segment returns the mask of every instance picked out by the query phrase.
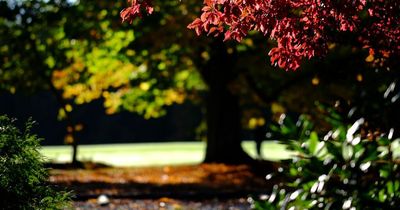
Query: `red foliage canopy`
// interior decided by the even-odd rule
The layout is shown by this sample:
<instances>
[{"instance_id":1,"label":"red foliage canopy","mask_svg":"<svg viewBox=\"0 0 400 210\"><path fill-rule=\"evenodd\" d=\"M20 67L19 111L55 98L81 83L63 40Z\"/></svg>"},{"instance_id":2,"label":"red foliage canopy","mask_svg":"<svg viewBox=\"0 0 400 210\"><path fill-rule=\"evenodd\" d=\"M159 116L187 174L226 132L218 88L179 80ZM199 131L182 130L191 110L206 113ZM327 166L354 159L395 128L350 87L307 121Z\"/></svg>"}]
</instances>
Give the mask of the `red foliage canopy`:
<instances>
[{"instance_id":1,"label":"red foliage canopy","mask_svg":"<svg viewBox=\"0 0 400 210\"><path fill-rule=\"evenodd\" d=\"M143 10L149 14L153 14L152 13L154 9L153 8L150 0L127 0L131 2L131 6L124 9L120 12L120 15L122 19L122 21L127 21L131 23L137 17L142 17L142 10Z\"/></svg>"},{"instance_id":2,"label":"red foliage canopy","mask_svg":"<svg viewBox=\"0 0 400 210\"><path fill-rule=\"evenodd\" d=\"M271 63L287 70L294 70L298 69L303 58L311 58L315 56L324 56L328 51L328 43L337 43L339 33L347 32L354 34L359 46L372 49L375 53L385 56L392 55L398 55L400 50L400 2L396 0L204 0L201 16L188 25L188 29L194 29L198 35L205 33L216 36L223 34L225 40L235 40L239 42L253 30L260 32L270 39L276 40L277 46L273 48L269 52ZM124 21L131 21L143 12L152 13L151 0L131 0L132 6L121 11L121 16Z\"/></svg>"}]
</instances>

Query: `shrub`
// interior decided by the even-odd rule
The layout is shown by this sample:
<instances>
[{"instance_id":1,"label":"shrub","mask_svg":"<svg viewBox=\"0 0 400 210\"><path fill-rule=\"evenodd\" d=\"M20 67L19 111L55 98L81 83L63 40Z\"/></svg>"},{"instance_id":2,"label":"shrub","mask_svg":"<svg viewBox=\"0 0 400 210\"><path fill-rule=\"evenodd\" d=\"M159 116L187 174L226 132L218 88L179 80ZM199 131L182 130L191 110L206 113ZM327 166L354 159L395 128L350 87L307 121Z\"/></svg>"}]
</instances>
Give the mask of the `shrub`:
<instances>
[{"instance_id":1,"label":"shrub","mask_svg":"<svg viewBox=\"0 0 400 210\"><path fill-rule=\"evenodd\" d=\"M329 114L323 117L332 129L323 135L316 129L313 122L305 115L300 116L298 121L294 122L288 117L279 125L272 126L272 131L282 136L282 143L287 144L289 148L297 153L296 157L283 163L283 167L276 173L267 175L267 178L279 178L269 195L264 197L263 201L256 202L256 208L261 209L354 209L396 209L400 204L400 176L399 161L400 139L393 139L394 130L390 129L387 133L366 131L366 122L365 118L360 118L352 124L346 124L342 118L334 110L324 107ZM289 140L284 136L295 137L296 140Z\"/></svg>"},{"instance_id":2,"label":"shrub","mask_svg":"<svg viewBox=\"0 0 400 210\"><path fill-rule=\"evenodd\" d=\"M39 144L40 139L35 135L31 134L31 130L33 123L30 119L23 131L19 130L15 125L15 120L12 120L5 116L0 116L0 196L0 205L2 209L60 209L67 208L69 204L69 194L64 192L57 192L47 183L48 174L42 163L42 157L38 150L40 145Z\"/></svg>"}]
</instances>

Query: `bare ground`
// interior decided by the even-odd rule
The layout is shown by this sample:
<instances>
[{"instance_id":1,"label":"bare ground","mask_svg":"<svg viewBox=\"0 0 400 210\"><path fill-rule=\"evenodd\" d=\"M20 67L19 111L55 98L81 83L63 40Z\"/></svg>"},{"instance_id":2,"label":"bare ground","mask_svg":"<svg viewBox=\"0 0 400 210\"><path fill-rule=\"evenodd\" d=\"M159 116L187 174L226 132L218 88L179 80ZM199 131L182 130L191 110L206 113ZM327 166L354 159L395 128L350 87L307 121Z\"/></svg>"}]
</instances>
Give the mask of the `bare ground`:
<instances>
[{"instance_id":1,"label":"bare ground","mask_svg":"<svg viewBox=\"0 0 400 210\"><path fill-rule=\"evenodd\" d=\"M257 197L270 191L272 184L267 182L264 177L270 169L269 166L256 169L250 167L246 165L233 166L221 164L199 164L201 165L151 167L107 168L98 168L89 166L84 169L55 169L51 170L50 182L60 188L74 191L74 205L75 209L250 209L252 204L251 196ZM101 206L98 202L98 197L105 194L110 201L107 205Z\"/></svg>"}]
</instances>

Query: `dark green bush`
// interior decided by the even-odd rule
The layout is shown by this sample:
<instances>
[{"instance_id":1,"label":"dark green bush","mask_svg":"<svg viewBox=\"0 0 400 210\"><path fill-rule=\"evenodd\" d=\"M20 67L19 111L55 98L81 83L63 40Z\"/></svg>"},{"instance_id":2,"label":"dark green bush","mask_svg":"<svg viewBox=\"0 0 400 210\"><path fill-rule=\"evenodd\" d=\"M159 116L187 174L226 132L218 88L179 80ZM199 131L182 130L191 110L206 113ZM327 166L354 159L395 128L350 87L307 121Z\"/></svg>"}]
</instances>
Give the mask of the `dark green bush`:
<instances>
[{"instance_id":1,"label":"dark green bush","mask_svg":"<svg viewBox=\"0 0 400 210\"><path fill-rule=\"evenodd\" d=\"M342 118L334 110L325 107L327 115L322 118L331 126L331 130L324 134L315 128L314 124L306 115L302 115L296 123L288 117L280 124L272 126L271 131L281 136L281 141L297 153L297 157L283 163L281 170L273 174L266 175L268 179L278 178L272 192L256 203L256 208L261 209L371 209L397 209L400 205L400 176L399 161L400 139L393 138L394 129L390 129L385 133L381 132L372 132L373 138L370 131L366 131L366 119L360 118L352 124L346 124Z\"/></svg>"},{"instance_id":2,"label":"dark green bush","mask_svg":"<svg viewBox=\"0 0 400 210\"><path fill-rule=\"evenodd\" d=\"M30 132L33 123L30 120L23 131L19 130L15 125L14 121L5 116L0 116L0 204L1 209L59 209L68 208L69 200L69 193L55 191L47 182L48 174L42 163L42 157L38 150L40 145L38 137Z\"/></svg>"}]
</instances>

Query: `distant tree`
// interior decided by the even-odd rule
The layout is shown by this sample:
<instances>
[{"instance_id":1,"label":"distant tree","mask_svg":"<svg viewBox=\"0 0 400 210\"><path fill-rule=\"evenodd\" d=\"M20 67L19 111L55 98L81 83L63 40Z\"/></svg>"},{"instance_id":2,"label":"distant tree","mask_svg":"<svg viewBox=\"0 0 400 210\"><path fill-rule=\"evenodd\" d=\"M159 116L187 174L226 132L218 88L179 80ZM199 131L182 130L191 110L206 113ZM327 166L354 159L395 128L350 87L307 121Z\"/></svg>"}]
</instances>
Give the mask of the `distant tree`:
<instances>
[{"instance_id":1,"label":"distant tree","mask_svg":"<svg viewBox=\"0 0 400 210\"><path fill-rule=\"evenodd\" d=\"M65 121L68 134L66 137L67 142L74 146L74 152L72 162L76 162L76 141L71 140L74 134L74 130L76 123L71 115L72 107L65 99L52 81L52 75L55 70L70 65L67 53L71 48L71 43L66 38L68 32L65 28L67 20L60 11L67 11L73 5L67 1L48 1L35 0L31 1L1 1L0 4L0 73L0 90L12 93L21 93L30 94L45 90L51 91L58 104L60 112L59 116Z\"/></svg>"},{"instance_id":2,"label":"distant tree","mask_svg":"<svg viewBox=\"0 0 400 210\"><path fill-rule=\"evenodd\" d=\"M174 25L169 25L168 33L158 37L148 37L146 33L132 31L129 26L121 27L120 20L116 18L122 5L122 3L86 1L79 2L67 1L4 1L0 2L0 42L1 46L0 51L0 90L12 93L34 93L44 90L50 90L60 104L59 119L67 121L65 142L73 145L73 162L77 161L77 143L76 133L83 128L74 114L74 107L99 99L103 100L106 113L113 114L122 109L130 111L143 115L146 119L160 117L166 113L165 107L174 104L181 104L188 98L195 100L198 93L206 88L199 74L195 70L194 63L185 53L189 48L181 49L181 43L179 39L189 33L179 35L174 32ZM172 8L176 8L178 2L164 4ZM176 14L182 12L185 8L175 9ZM151 43L156 43L151 50L147 46ZM168 17L161 16L164 23L168 21ZM140 39L140 45L133 40Z\"/></svg>"}]
</instances>

